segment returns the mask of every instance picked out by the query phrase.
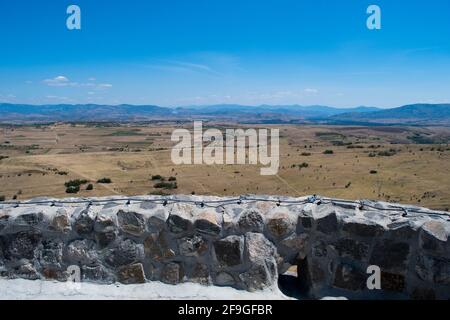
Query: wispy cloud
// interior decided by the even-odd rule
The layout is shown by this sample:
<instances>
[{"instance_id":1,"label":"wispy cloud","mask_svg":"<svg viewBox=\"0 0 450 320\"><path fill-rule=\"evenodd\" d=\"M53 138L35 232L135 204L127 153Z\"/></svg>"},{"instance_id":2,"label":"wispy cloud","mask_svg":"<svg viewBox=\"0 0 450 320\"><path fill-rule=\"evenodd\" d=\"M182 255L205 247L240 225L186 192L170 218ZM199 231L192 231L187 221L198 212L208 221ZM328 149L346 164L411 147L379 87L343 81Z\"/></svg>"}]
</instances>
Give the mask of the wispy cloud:
<instances>
[{"instance_id":1,"label":"wispy cloud","mask_svg":"<svg viewBox=\"0 0 450 320\"><path fill-rule=\"evenodd\" d=\"M50 79L45 79L43 82L47 84L49 86L59 87L72 86L76 85L76 83L70 81L67 77L61 75Z\"/></svg>"},{"instance_id":2,"label":"wispy cloud","mask_svg":"<svg viewBox=\"0 0 450 320\"><path fill-rule=\"evenodd\" d=\"M310 94L318 94L319 92L319 90L314 88L308 88L304 89L304 92Z\"/></svg>"},{"instance_id":3,"label":"wispy cloud","mask_svg":"<svg viewBox=\"0 0 450 320\"><path fill-rule=\"evenodd\" d=\"M204 74L212 76L222 76L223 74L215 69L211 66L205 63L198 63L189 61L169 60L162 60L157 63L149 65L150 68L174 73L193 73Z\"/></svg>"},{"instance_id":4,"label":"wispy cloud","mask_svg":"<svg viewBox=\"0 0 450 320\"><path fill-rule=\"evenodd\" d=\"M89 82L76 82L72 81L67 77L62 75L52 78L43 80L43 82L49 86L54 87L88 87L96 89L104 89L111 88L113 84L105 83L98 83L94 82L96 78L89 78Z\"/></svg>"},{"instance_id":5,"label":"wispy cloud","mask_svg":"<svg viewBox=\"0 0 450 320\"><path fill-rule=\"evenodd\" d=\"M64 96L48 95L44 97L49 101L54 102L56 102L71 103L76 101L72 99Z\"/></svg>"}]
</instances>

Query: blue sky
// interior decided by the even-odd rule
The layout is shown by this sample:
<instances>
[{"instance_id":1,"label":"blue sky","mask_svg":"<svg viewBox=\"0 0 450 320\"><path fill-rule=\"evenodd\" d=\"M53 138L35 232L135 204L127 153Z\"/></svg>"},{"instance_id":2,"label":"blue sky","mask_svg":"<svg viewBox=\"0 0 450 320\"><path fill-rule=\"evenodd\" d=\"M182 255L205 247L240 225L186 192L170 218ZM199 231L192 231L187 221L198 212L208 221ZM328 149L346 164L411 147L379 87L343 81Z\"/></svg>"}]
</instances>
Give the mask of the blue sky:
<instances>
[{"instance_id":1,"label":"blue sky","mask_svg":"<svg viewBox=\"0 0 450 320\"><path fill-rule=\"evenodd\" d=\"M25 103L109 103L155 104L165 106L198 105L222 103L261 104L318 104L342 107L362 105L389 107L418 102L450 102L450 0L409 1L403 0L276 0L113 0L15 0L0 2L0 102ZM66 8L73 3L79 5L82 12L82 30L70 31L66 28ZM380 5L382 12L382 30L371 31L366 28L366 9L371 4Z\"/></svg>"}]
</instances>

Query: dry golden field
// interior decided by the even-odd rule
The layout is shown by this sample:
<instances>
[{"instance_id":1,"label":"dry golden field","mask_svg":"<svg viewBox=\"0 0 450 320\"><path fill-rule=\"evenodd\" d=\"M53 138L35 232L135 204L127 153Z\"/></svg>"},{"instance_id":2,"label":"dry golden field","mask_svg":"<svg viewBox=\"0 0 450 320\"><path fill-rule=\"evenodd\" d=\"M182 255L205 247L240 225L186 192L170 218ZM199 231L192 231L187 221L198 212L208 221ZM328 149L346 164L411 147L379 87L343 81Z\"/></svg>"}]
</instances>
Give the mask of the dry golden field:
<instances>
[{"instance_id":1,"label":"dry golden field","mask_svg":"<svg viewBox=\"0 0 450 320\"><path fill-rule=\"evenodd\" d=\"M170 138L173 130L183 125L172 123L156 123L144 125L128 125L60 124L33 126L2 126L0 134L0 192L6 199L27 199L40 196L67 197L65 182L75 179L84 179L93 184L93 190L87 191L84 183L76 196L139 195L154 193L172 193L213 195L270 194L297 196L313 194L352 199L378 199L447 210L450 206L450 150L449 146L450 128L369 127L277 125L280 130L280 170L277 176L260 176L259 166L245 165L187 165L177 166L172 163L170 155L173 144ZM155 181L151 180L152 175L176 178L177 189L154 189ZM112 184L101 184L96 181L103 177L111 178ZM215 123L214 126L236 128L237 124L223 124ZM333 154L324 154L324 150L333 150Z\"/></svg>"}]
</instances>

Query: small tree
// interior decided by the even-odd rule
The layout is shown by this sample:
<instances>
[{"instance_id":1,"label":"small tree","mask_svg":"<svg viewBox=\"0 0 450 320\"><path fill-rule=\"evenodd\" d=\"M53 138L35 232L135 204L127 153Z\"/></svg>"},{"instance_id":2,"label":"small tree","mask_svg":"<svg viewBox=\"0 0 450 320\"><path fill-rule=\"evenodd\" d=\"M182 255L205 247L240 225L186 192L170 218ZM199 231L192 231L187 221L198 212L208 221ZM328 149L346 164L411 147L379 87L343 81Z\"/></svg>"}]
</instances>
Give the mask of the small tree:
<instances>
[{"instance_id":1,"label":"small tree","mask_svg":"<svg viewBox=\"0 0 450 320\"><path fill-rule=\"evenodd\" d=\"M105 184L109 184L113 182L112 181L110 178L102 178L98 180L97 183Z\"/></svg>"},{"instance_id":2,"label":"small tree","mask_svg":"<svg viewBox=\"0 0 450 320\"><path fill-rule=\"evenodd\" d=\"M66 188L66 193L71 194L75 194L79 192L80 190L80 186L70 186Z\"/></svg>"}]
</instances>

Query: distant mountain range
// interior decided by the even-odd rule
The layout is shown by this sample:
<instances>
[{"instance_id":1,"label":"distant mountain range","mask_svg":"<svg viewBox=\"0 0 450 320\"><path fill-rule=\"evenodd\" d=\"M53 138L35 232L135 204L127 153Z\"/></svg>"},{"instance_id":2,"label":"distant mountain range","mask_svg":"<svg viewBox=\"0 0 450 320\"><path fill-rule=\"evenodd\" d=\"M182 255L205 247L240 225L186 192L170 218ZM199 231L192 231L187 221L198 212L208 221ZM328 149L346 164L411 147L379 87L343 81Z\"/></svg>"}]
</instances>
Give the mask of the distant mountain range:
<instances>
[{"instance_id":1,"label":"distant mountain range","mask_svg":"<svg viewBox=\"0 0 450 320\"><path fill-rule=\"evenodd\" d=\"M171 108L162 107L151 105L98 105L94 104L76 105L61 104L54 105L0 104L0 123L36 123L62 121L67 122L122 122L160 120L190 120L194 119L215 120L230 120L247 123L313 123L336 124L397 124L420 125L450 125L450 104L417 104L388 109L361 106L353 108L338 108L316 105L312 106L290 105L271 105L251 106L227 104L206 106L194 106Z\"/></svg>"},{"instance_id":2,"label":"distant mountain range","mask_svg":"<svg viewBox=\"0 0 450 320\"><path fill-rule=\"evenodd\" d=\"M450 123L450 104L413 104L391 109L387 109L364 113L352 112L335 115L330 118L333 120L363 122L371 122L388 124L391 123L399 123L420 125L421 124L446 124Z\"/></svg>"}]
</instances>

